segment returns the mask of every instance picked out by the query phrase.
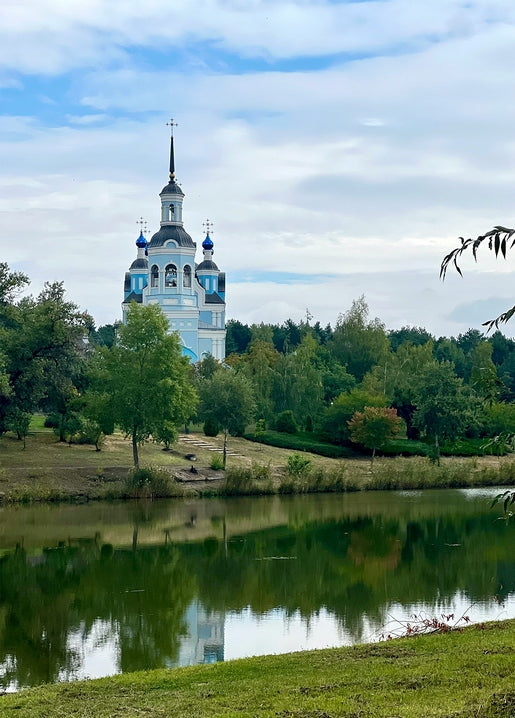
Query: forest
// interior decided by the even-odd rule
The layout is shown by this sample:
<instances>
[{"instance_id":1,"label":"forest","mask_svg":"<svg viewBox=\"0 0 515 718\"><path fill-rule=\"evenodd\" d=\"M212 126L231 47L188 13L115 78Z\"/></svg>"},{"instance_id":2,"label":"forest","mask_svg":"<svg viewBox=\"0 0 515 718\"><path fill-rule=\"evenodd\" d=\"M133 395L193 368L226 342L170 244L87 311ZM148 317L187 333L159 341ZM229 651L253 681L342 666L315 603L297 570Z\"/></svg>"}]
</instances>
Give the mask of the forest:
<instances>
[{"instance_id":1,"label":"forest","mask_svg":"<svg viewBox=\"0 0 515 718\"><path fill-rule=\"evenodd\" d=\"M331 456L344 456L353 451L427 455L438 460L440 451L463 454L509 451L515 425L515 342L498 330L485 334L473 328L457 337L435 337L420 326L389 330L379 318L370 318L366 298L360 297L338 316L334 325L322 326L308 314L298 323L289 318L281 324L247 325L235 319L227 321L226 360L222 365L209 356L194 367L182 357L178 337L168 335L166 320L157 308L132 305L127 325L115 324L96 328L93 318L66 299L63 283L47 284L38 296L25 295L29 278L0 262L0 436L9 430L24 442L33 413L43 413L61 441L91 443L99 448L103 437L118 427L132 441L136 466L138 444L149 439L170 445L181 427L201 424L208 436L222 431L290 448L316 451Z\"/></svg>"}]
</instances>

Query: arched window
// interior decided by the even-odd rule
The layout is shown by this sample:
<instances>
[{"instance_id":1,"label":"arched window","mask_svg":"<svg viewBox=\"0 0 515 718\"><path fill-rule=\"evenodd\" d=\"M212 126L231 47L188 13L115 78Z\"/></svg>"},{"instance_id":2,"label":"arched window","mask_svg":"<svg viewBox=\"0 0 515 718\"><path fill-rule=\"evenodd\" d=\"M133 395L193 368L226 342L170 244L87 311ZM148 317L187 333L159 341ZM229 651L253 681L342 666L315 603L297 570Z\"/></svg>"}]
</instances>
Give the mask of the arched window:
<instances>
[{"instance_id":1,"label":"arched window","mask_svg":"<svg viewBox=\"0 0 515 718\"><path fill-rule=\"evenodd\" d=\"M174 204L170 204L169 207L169 218L172 222L174 219L175 209Z\"/></svg>"},{"instance_id":2,"label":"arched window","mask_svg":"<svg viewBox=\"0 0 515 718\"><path fill-rule=\"evenodd\" d=\"M153 288L157 288L159 284L159 269L157 265L153 265L151 269L151 287Z\"/></svg>"},{"instance_id":3,"label":"arched window","mask_svg":"<svg viewBox=\"0 0 515 718\"><path fill-rule=\"evenodd\" d=\"M177 267L173 264L168 264L165 269L165 287L177 287Z\"/></svg>"},{"instance_id":4,"label":"arched window","mask_svg":"<svg viewBox=\"0 0 515 718\"><path fill-rule=\"evenodd\" d=\"M183 287L186 288L191 288L191 268L189 265L185 265L183 272Z\"/></svg>"}]
</instances>

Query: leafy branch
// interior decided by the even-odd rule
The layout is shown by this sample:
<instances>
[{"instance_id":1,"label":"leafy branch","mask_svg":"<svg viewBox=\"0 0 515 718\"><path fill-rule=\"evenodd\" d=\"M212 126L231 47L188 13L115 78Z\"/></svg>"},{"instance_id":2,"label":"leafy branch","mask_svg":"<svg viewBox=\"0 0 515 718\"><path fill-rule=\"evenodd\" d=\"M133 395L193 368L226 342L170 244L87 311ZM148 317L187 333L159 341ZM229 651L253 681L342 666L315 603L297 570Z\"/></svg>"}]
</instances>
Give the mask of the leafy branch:
<instances>
[{"instance_id":1,"label":"leafy branch","mask_svg":"<svg viewBox=\"0 0 515 718\"><path fill-rule=\"evenodd\" d=\"M496 225L493 229L483 235L479 235L476 239L470 238L466 239L459 237L461 244L444 257L440 269L440 278L445 279L448 267L452 264L461 277L463 275L458 262L464 252L471 250L475 261L477 262L477 253L479 248L483 243L487 243L489 250L495 253L496 258L501 255L506 260L507 252L515 247L515 229L508 228ZM515 314L515 305L495 318L484 322L482 325L488 327L487 331L490 331L494 326L498 330L499 324L508 322Z\"/></svg>"}]
</instances>

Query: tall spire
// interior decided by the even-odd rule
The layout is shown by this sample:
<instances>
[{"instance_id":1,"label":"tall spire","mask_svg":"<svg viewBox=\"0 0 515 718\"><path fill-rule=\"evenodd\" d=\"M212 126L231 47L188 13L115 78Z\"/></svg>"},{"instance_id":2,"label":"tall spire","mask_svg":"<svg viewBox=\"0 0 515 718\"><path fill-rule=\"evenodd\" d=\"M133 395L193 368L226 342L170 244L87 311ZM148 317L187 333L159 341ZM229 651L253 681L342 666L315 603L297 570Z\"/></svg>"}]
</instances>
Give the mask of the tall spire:
<instances>
[{"instance_id":1,"label":"tall spire","mask_svg":"<svg viewBox=\"0 0 515 718\"><path fill-rule=\"evenodd\" d=\"M170 156L170 166L169 170L170 174L170 180L175 180L175 171L174 152L174 148L173 127L177 126L172 117L169 122L165 124L171 128L171 133Z\"/></svg>"}]
</instances>

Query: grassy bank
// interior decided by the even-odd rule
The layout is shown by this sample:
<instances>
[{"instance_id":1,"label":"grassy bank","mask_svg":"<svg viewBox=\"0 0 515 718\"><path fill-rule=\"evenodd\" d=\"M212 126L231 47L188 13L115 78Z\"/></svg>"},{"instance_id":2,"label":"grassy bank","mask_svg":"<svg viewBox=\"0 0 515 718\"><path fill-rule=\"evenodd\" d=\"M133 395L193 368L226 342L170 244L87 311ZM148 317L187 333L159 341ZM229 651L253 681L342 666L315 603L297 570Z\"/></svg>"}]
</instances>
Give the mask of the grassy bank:
<instances>
[{"instance_id":1,"label":"grassy bank","mask_svg":"<svg viewBox=\"0 0 515 718\"><path fill-rule=\"evenodd\" d=\"M137 673L92 681L46 686L12 695L0 696L0 715L7 716L46 718L69 716L87 716L91 718L158 716L213 718L217 717L332 718L338 716L349 718L444 718L509 718L515 716L515 690L513 679L515 656L515 621L507 621L445 634L394 640L385 643L242 660L205 666Z\"/></svg>"},{"instance_id":2,"label":"grassy bank","mask_svg":"<svg viewBox=\"0 0 515 718\"><path fill-rule=\"evenodd\" d=\"M299 461L291 463L295 454L291 450L259 444L240 438L230 438L226 482L207 475L214 458L222 450L222 437L206 437L201 434L191 434L180 438L171 451L163 451L160 445L149 442L141 447L140 458L142 466L159 467L158 490L144 484L140 495L171 496L206 494L250 495L254 494L327 492L390 489L452 488L470 486L515 486L515 457L444 458L438 467L423 457L376 458L372 472L368 458L332 458L307 453L297 454ZM114 499L139 495L129 480L132 454L130 442L119 433L107 438L100 453L88 445L70 445L58 442L51 431L40 428L27 438L26 447L11 434L0 438L0 500L6 502ZM170 480L168 490L163 480L163 472L168 474ZM193 465L198 475L189 471Z\"/></svg>"}]
</instances>

